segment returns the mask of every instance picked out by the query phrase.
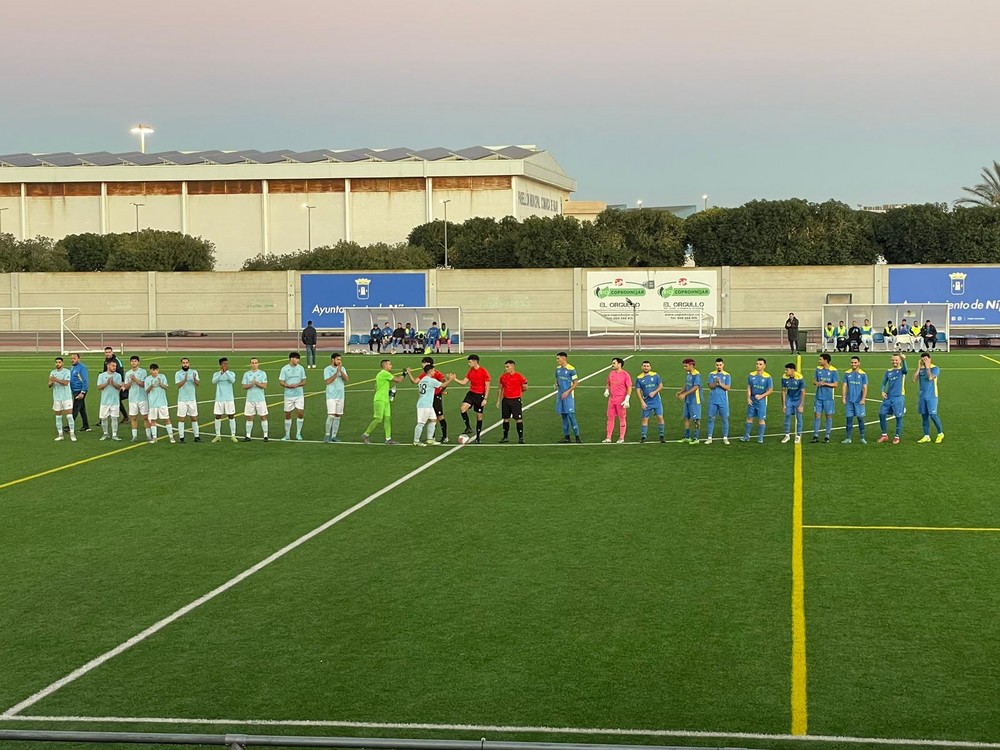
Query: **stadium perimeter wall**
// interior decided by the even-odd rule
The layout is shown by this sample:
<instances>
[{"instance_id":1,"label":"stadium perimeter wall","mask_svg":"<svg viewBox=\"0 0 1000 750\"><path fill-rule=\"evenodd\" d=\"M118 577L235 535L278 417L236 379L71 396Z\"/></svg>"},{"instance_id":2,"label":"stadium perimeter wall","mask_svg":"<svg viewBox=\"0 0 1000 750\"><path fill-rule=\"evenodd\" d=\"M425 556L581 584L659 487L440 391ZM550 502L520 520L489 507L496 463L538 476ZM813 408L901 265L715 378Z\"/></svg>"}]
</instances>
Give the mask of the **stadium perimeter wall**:
<instances>
[{"instance_id":1,"label":"stadium perimeter wall","mask_svg":"<svg viewBox=\"0 0 1000 750\"><path fill-rule=\"evenodd\" d=\"M53 307L80 308L81 314L71 327L77 330L128 330L281 331L301 328L298 272L104 273L7 274L0 276L0 307ZM468 330L523 330L586 329L588 304L587 273L596 269L563 269L469 270L427 270L427 306L461 306L464 326ZM719 327L730 329L780 328L790 311L796 312L804 328L818 329L822 324L820 311L828 293L850 294L854 304L879 304L887 302L888 266L816 267L728 267L697 270L716 272L718 281ZM26 313L11 321L15 330L32 330L40 325Z\"/></svg>"}]
</instances>

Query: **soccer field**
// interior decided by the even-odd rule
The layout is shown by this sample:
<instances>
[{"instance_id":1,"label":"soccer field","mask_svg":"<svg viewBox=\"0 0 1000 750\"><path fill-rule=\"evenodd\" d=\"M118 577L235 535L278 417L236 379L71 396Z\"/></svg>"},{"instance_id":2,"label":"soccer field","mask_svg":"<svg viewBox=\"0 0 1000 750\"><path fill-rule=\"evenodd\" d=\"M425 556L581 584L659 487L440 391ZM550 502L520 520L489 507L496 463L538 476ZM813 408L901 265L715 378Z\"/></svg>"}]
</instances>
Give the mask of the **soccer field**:
<instances>
[{"instance_id":1,"label":"soccer field","mask_svg":"<svg viewBox=\"0 0 1000 750\"><path fill-rule=\"evenodd\" d=\"M495 386L508 357L527 378L524 445L500 445L499 413L491 390L482 445L412 447L416 390L407 380L393 404L394 446L360 444L371 415L377 356L344 357L350 377L339 444L324 444L323 355L308 376L304 441L284 443L276 376L285 359L261 357L270 378L271 442L230 443L133 443L99 442L97 378L102 356L89 357L91 433L56 443L47 378L51 357L1 356L0 465L0 728L207 731L781 747L975 742L1000 749L1000 588L1000 496L993 473L1000 418L985 395L1000 389L1000 358L970 353L937 353L945 441L922 445L915 384L907 380L907 412L901 445L876 444L880 382L889 354L861 355L869 376L868 445L843 445L844 420L839 398L832 443L811 444L813 396L809 388L803 445L784 444L779 394L771 397L766 442L741 443L747 378L757 353L723 353L733 380L730 443L680 444L684 353L631 354L625 367L634 378L646 356L663 380L668 443L638 444L639 412L633 396L626 445L603 445L609 353L570 356L580 376L576 407L584 444L555 444L562 434L553 399L554 354L482 354ZM198 353L202 434L211 436L214 355ZM461 431L462 386L452 386L444 399L452 438ZM465 375L465 354L436 356L440 370ZM788 353L764 352L777 385ZM155 356L171 383L181 354ZM694 353L704 378L718 354ZM397 355L393 369L418 366L419 355ZM241 377L249 357L231 354L232 367ZM801 364L808 383L816 360L810 353ZM833 356L842 373L849 365L846 355Z\"/></svg>"}]
</instances>

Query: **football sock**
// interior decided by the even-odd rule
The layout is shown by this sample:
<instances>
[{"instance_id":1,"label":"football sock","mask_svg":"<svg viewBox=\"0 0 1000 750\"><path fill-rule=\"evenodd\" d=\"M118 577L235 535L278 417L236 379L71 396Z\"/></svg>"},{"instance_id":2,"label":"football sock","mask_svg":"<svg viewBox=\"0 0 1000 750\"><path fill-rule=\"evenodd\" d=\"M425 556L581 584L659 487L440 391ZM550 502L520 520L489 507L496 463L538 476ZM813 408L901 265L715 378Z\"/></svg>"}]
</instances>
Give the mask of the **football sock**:
<instances>
[{"instance_id":1,"label":"football sock","mask_svg":"<svg viewBox=\"0 0 1000 750\"><path fill-rule=\"evenodd\" d=\"M935 415L929 415L939 434L943 432L942 424L938 415L934 414ZM73 432L73 424L71 421L70 426L70 431Z\"/></svg>"}]
</instances>

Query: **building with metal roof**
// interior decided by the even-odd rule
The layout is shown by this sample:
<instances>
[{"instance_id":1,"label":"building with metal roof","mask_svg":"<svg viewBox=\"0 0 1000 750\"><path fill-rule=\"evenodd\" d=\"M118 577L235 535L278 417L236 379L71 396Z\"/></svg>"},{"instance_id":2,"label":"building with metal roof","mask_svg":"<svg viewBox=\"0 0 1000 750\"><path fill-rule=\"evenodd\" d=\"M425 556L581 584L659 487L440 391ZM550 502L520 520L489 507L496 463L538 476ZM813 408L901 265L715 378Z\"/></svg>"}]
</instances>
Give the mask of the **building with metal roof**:
<instances>
[{"instance_id":1,"label":"building with metal roof","mask_svg":"<svg viewBox=\"0 0 1000 750\"><path fill-rule=\"evenodd\" d=\"M237 270L246 259L262 252L279 254L349 240L363 244L403 241L416 225L439 219L460 222L472 217L556 216L577 185L548 152L532 146L512 146L412 149L408 148L296 151L291 149L238 151L14 154L0 156L0 229L21 238L41 236L56 238L85 232L116 233L147 228L178 231L212 240L217 247L217 270Z\"/></svg>"}]
</instances>

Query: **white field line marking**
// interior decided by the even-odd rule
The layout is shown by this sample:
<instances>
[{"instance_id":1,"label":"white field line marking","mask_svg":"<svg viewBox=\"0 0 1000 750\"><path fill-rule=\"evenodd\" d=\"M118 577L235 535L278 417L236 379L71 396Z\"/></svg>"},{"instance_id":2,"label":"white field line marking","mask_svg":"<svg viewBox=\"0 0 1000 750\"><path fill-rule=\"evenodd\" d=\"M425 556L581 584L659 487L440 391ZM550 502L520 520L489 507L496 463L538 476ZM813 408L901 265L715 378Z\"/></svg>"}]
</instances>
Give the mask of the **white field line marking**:
<instances>
[{"instance_id":1,"label":"white field line marking","mask_svg":"<svg viewBox=\"0 0 1000 750\"><path fill-rule=\"evenodd\" d=\"M180 619L195 609L217 597L364 507L435 465L466 445L457 444L452 448L430 460L362 500L316 528L300 537L214 589L162 619L110 650L95 658L0 714L0 720L14 718L22 711L49 696ZM523 408L528 409L555 395L553 390ZM610 365L581 379L586 380L610 369ZM481 431L485 433L499 426L499 421Z\"/></svg>"},{"instance_id":2,"label":"white field line marking","mask_svg":"<svg viewBox=\"0 0 1000 750\"><path fill-rule=\"evenodd\" d=\"M384 729L511 733L555 734L609 736L695 738L858 744L897 746L968 748L979 750L1000 750L1000 743L956 740L869 737L826 735L802 735L690 730L527 726L472 724L452 724L315 720L235 720L192 718L66 716L12 716L2 715L0 721L130 724L210 725L371 729Z\"/></svg>"}]
</instances>

